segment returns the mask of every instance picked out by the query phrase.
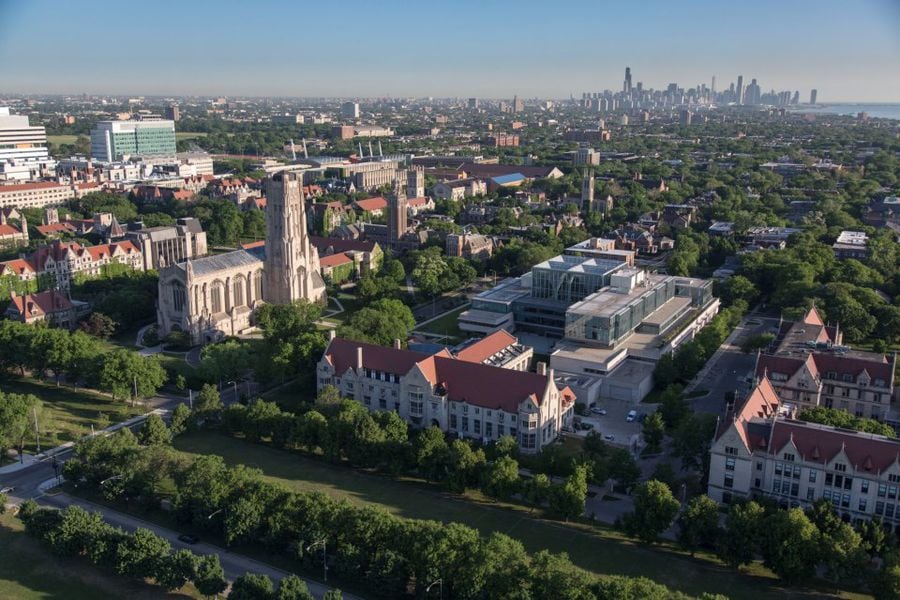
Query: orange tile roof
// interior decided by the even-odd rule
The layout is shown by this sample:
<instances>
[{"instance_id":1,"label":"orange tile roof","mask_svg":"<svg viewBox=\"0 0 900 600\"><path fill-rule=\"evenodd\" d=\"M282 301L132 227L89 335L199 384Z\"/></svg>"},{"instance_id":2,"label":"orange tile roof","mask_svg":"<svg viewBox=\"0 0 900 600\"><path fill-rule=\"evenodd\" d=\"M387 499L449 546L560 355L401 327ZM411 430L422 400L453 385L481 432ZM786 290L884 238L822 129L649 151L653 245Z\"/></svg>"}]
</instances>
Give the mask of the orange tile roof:
<instances>
[{"instance_id":1,"label":"orange tile roof","mask_svg":"<svg viewBox=\"0 0 900 600\"><path fill-rule=\"evenodd\" d=\"M360 209L367 212L386 209L388 205L388 201L383 197L374 197L355 201L354 205Z\"/></svg>"},{"instance_id":2,"label":"orange tile roof","mask_svg":"<svg viewBox=\"0 0 900 600\"><path fill-rule=\"evenodd\" d=\"M33 182L35 183L30 183L7 185L0 185L0 193L15 191L22 191L53 188L62 188L67 186L54 182Z\"/></svg>"},{"instance_id":3,"label":"orange tile roof","mask_svg":"<svg viewBox=\"0 0 900 600\"><path fill-rule=\"evenodd\" d=\"M468 346L455 355L458 359L470 362L481 363L503 349L518 342L517 338L506 331L501 329Z\"/></svg>"},{"instance_id":4,"label":"orange tile roof","mask_svg":"<svg viewBox=\"0 0 900 600\"><path fill-rule=\"evenodd\" d=\"M13 236L23 234L20 230L13 226L8 224L0 224L0 237Z\"/></svg>"},{"instance_id":5,"label":"orange tile roof","mask_svg":"<svg viewBox=\"0 0 900 600\"><path fill-rule=\"evenodd\" d=\"M4 274L7 270L12 272L12 274L19 275L26 273L34 273L35 271L34 267L28 260L19 258L3 262L0 262L0 274Z\"/></svg>"},{"instance_id":6,"label":"orange tile roof","mask_svg":"<svg viewBox=\"0 0 900 600\"><path fill-rule=\"evenodd\" d=\"M336 253L338 254L327 255L320 258L320 265L323 267L335 267L350 263L353 263L353 259L344 253Z\"/></svg>"},{"instance_id":7,"label":"orange tile roof","mask_svg":"<svg viewBox=\"0 0 900 600\"><path fill-rule=\"evenodd\" d=\"M265 240L257 240L259 241L250 242L241 244L241 249L247 250L248 249L256 248L260 247L264 247L266 243Z\"/></svg>"},{"instance_id":8,"label":"orange tile roof","mask_svg":"<svg viewBox=\"0 0 900 600\"><path fill-rule=\"evenodd\" d=\"M56 290L49 290L42 292L20 296L15 296L11 297L10 307L15 309L22 318L27 320L34 317L44 316L51 313L71 308L72 304L63 294Z\"/></svg>"},{"instance_id":9,"label":"orange tile roof","mask_svg":"<svg viewBox=\"0 0 900 600\"><path fill-rule=\"evenodd\" d=\"M53 223L45 225L40 225L36 226L37 231L43 236L61 233L74 233L76 229L73 225L67 222L62 222L58 223Z\"/></svg>"}]
</instances>

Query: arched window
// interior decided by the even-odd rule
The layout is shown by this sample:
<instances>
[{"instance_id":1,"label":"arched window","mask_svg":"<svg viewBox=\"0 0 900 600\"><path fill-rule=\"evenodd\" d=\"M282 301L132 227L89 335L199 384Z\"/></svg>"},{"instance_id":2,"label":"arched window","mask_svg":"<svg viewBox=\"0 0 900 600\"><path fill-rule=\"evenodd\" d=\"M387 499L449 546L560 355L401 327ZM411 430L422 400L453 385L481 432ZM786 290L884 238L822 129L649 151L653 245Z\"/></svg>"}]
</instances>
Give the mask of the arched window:
<instances>
[{"instance_id":1,"label":"arched window","mask_svg":"<svg viewBox=\"0 0 900 600\"><path fill-rule=\"evenodd\" d=\"M224 286L221 282L214 282L210 290L211 306L211 313L218 313L223 311L223 305L222 294Z\"/></svg>"},{"instance_id":2,"label":"arched window","mask_svg":"<svg viewBox=\"0 0 900 600\"><path fill-rule=\"evenodd\" d=\"M254 296L256 300L263 300L263 271L258 271L254 276Z\"/></svg>"},{"instance_id":3,"label":"arched window","mask_svg":"<svg viewBox=\"0 0 900 600\"><path fill-rule=\"evenodd\" d=\"M245 279L242 277L237 277L233 284L233 306L235 307L244 306L244 295Z\"/></svg>"}]
</instances>

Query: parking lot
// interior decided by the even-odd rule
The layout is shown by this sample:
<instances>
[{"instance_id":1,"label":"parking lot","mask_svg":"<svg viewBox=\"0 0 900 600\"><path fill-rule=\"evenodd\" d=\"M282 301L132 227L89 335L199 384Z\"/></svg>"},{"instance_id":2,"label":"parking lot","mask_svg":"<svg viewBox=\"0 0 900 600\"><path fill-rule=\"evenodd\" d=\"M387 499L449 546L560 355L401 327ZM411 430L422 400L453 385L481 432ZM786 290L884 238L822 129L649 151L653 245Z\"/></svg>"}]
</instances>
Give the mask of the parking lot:
<instances>
[{"instance_id":1,"label":"parking lot","mask_svg":"<svg viewBox=\"0 0 900 600\"><path fill-rule=\"evenodd\" d=\"M588 417L576 416L576 421L593 425L593 430L576 429L576 435L584 437L592 430L602 434L608 443L624 447L633 447L639 439L641 430L641 424L637 418L632 423L626 420L629 411L634 409L639 417L642 413L648 415L655 411L656 406L648 404L635 404L623 401L609 400L598 402L595 408L606 409L607 415L592 414Z\"/></svg>"}]
</instances>

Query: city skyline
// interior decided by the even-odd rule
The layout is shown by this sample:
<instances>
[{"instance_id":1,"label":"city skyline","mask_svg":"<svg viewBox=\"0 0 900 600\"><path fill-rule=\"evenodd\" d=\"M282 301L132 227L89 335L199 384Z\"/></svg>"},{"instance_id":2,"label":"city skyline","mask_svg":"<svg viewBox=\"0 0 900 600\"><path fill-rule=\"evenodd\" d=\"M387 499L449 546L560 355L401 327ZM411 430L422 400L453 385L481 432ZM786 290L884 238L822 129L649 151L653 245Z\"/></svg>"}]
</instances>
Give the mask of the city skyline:
<instances>
[{"instance_id":1,"label":"city skyline","mask_svg":"<svg viewBox=\"0 0 900 600\"><path fill-rule=\"evenodd\" d=\"M788 6L769 0L738 6L698 0L687 6L651 1L639 9L616 4L601 7L579 0L535 19L539 5L526 2L483 5L465 0L446 10L400 2L372 4L350 0L340 12L321 4L306 6L274 1L248 6L233 2L155 3L153 13L103 0L86 1L84 9L64 14L50 9L49 2L0 1L0 63L4 64L3 93L72 93L154 95L218 95L320 97L532 97L565 98L586 91L621 90L624 66L631 66L633 83L660 90L673 82L686 89L715 79L721 91L743 74L745 82L756 77L763 90L798 90L805 99L814 87L824 102L900 102L900 7L886 0L866 0L855 5L849 19L843 2L795 2Z\"/></svg>"}]
</instances>

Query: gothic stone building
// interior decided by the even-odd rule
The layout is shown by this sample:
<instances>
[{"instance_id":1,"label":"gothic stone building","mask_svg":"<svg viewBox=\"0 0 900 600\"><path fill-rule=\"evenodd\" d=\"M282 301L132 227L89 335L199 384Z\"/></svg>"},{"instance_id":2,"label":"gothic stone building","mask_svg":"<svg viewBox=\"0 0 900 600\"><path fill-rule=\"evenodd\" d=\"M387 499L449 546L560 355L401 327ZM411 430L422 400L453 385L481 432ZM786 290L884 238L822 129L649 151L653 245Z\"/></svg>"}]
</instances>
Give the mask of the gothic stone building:
<instances>
[{"instance_id":1,"label":"gothic stone building","mask_svg":"<svg viewBox=\"0 0 900 600\"><path fill-rule=\"evenodd\" d=\"M267 238L265 246L191 260L161 269L157 312L159 336L165 336L174 331L188 331L194 344L207 343L231 335L238 335L252 328L254 311L263 303L288 304L298 300L325 302L325 285L321 276L318 252L311 244L307 228L301 179L294 173L275 173L266 183L267 209Z\"/></svg>"}]
</instances>

